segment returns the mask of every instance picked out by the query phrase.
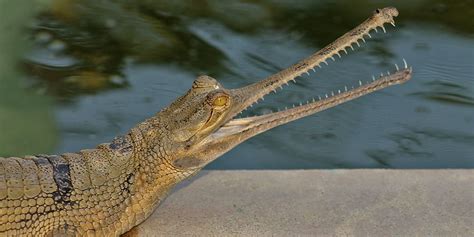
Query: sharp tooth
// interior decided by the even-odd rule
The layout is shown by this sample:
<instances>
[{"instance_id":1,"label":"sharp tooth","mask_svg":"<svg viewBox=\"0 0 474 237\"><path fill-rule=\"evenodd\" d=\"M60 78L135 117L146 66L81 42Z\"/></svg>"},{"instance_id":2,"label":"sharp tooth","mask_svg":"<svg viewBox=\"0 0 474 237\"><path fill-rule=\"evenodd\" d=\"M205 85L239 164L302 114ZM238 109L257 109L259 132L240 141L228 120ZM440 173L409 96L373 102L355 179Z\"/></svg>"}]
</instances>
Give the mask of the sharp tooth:
<instances>
[{"instance_id":1,"label":"sharp tooth","mask_svg":"<svg viewBox=\"0 0 474 237\"><path fill-rule=\"evenodd\" d=\"M329 57L334 61L335 61L335 58L332 56Z\"/></svg>"},{"instance_id":2,"label":"sharp tooth","mask_svg":"<svg viewBox=\"0 0 474 237\"><path fill-rule=\"evenodd\" d=\"M292 107L294 108L295 106L293 103Z\"/></svg>"},{"instance_id":3,"label":"sharp tooth","mask_svg":"<svg viewBox=\"0 0 474 237\"><path fill-rule=\"evenodd\" d=\"M399 66L396 64L395 63L396 70L399 71Z\"/></svg>"},{"instance_id":4,"label":"sharp tooth","mask_svg":"<svg viewBox=\"0 0 474 237\"><path fill-rule=\"evenodd\" d=\"M282 91L283 89L282 85L281 84L279 87Z\"/></svg>"},{"instance_id":5,"label":"sharp tooth","mask_svg":"<svg viewBox=\"0 0 474 237\"><path fill-rule=\"evenodd\" d=\"M273 89L273 91L276 95L276 89Z\"/></svg>"},{"instance_id":6,"label":"sharp tooth","mask_svg":"<svg viewBox=\"0 0 474 237\"><path fill-rule=\"evenodd\" d=\"M358 41L355 41L355 42L358 46L359 48L360 46L360 45Z\"/></svg>"},{"instance_id":7,"label":"sharp tooth","mask_svg":"<svg viewBox=\"0 0 474 237\"><path fill-rule=\"evenodd\" d=\"M386 33L386 30L382 24L381 28L383 29L384 33Z\"/></svg>"},{"instance_id":8,"label":"sharp tooth","mask_svg":"<svg viewBox=\"0 0 474 237\"><path fill-rule=\"evenodd\" d=\"M359 85L362 86L362 83L359 79Z\"/></svg>"},{"instance_id":9,"label":"sharp tooth","mask_svg":"<svg viewBox=\"0 0 474 237\"><path fill-rule=\"evenodd\" d=\"M305 73L309 76L310 74L307 70Z\"/></svg>"},{"instance_id":10,"label":"sharp tooth","mask_svg":"<svg viewBox=\"0 0 474 237\"><path fill-rule=\"evenodd\" d=\"M310 68L314 71L312 72L316 72L317 71L313 68Z\"/></svg>"},{"instance_id":11,"label":"sharp tooth","mask_svg":"<svg viewBox=\"0 0 474 237\"><path fill-rule=\"evenodd\" d=\"M406 70L408 67L406 60L403 58L404 66Z\"/></svg>"},{"instance_id":12,"label":"sharp tooth","mask_svg":"<svg viewBox=\"0 0 474 237\"><path fill-rule=\"evenodd\" d=\"M387 74L390 75L390 73L391 72L387 71Z\"/></svg>"},{"instance_id":13,"label":"sharp tooth","mask_svg":"<svg viewBox=\"0 0 474 237\"><path fill-rule=\"evenodd\" d=\"M321 100L321 96L318 95L318 99Z\"/></svg>"},{"instance_id":14,"label":"sharp tooth","mask_svg":"<svg viewBox=\"0 0 474 237\"><path fill-rule=\"evenodd\" d=\"M391 21L393 22L389 22L395 27L396 27L395 22Z\"/></svg>"},{"instance_id":15,"label":"sharp tooth","mask_svg":"<svg viewBox=\"0 0 474 237\"><path fill-rule=\"evenodd\" d=\"M302 106L302 102L299 102L299 106Z\"/></svg>"},{"instance_id":16,"label":"sharp tooth","mask_svg":"<svg viewBox=\"0 0 474 237\"><path fill-rule=\"evenodd\" d=\"M328 96L329 95L325 94L325 98L328 98Z\"/></svg>"},{"instance_id":17,"label":"sharp tooth","mask_svg":"<svg viewBox=\"0 0 474 237\"><path fill-rule=\"evenodd\" d=\"M295 84L296 82L296 81L294 78L290 80L293 81Z\"/></svg>"},{"instance_id":18,"label":"sharp tooth","mask_svg":"<svg viewBox=\"0 0 474 237\"><path fill-rule=\"evenodd\" d=\"M338 90L338 94L342 93L341 92L341 90Z\"/></svg>"},{"instance_id":19,"label":"sharp tooth","mask_svg":"<svg viewBox=\"0 0 474 237\"><path fill-rule=\"evenodd\" d=\"M339 52L336 52L336 53L339 57L340 58L341 58L341 54L340 56Z\"/></svg>"},{"instance_id":20,"label":"sharp tooth","mask_svg":"<svg viewBox=\"0 0 474 237\"><path fill-rule=\"evenodd\" d=\"M343 47L343 51L347 54L348 54L347 50L344 48Z\"/></svg>"},{"instance_id":21,"label":"sharp tooth","mask_svg":"<svg viewBox=\"0 0 474 237\"><path fill-rule=\"evenodd\" d=\"M322 68L320 64L316 65L320 68Z\"/></svg>"},{"instance_id":22,"label":"sharp tooth","mask_svg":"<svg viewBox=\"0 0 474 237\"><path fill-rule=\"evenodd\" d=\"M368 38L372 38L372 37L369 32L366 34L370 37Z\"/></svg>"},{"instance_id":23,"label":"sharp tooth","mask_svg":"<svg viewBox=\"0 0 474 237\"><path fill-rule=\"evenodd\" d=\"M381 72L380 77L383 77L384 74L382 73Z\"/></svg>"},{"instance_id":24,"label":"sharp tooth","mask_svg":"<svg viewBox=\"0 0 474 237\"><path fill-rule=\"evenodd\" d=\"M378 32L377 28L374 28L375 32Z\"/></svg>"},{"instance_id":25,"label":"sharp tooth","mask_svg":"<svg viewBox=\"0 0 474 237\"><path fill-rule=\"evenodd\" d=\"M350 45L349 45L352 50L354 51L354 49L351 43Z\"/></svg>"},{"instance_id":26,"label":"sharp tooth","mask_svg":"<svg viewBox=\"0 0 474 237\"><path fill-rule=\"evenodd\" d=\"M327 65L329 64L325 61L322 61Z\"/></svg>"},{"instance_id":27,"label":"sharp tooth","mask_svg":"<svg viewBox=\"0 0 474 237\"><path fill-rule=\"evenodd\" d=\"M374 75L372 75L372 81L375 81L376 79Z\"/></svg>"},{"instance_id":28,"label":"sharp tooth","mask_svg":"<svg viewBox=\"0 0 474 237\"><path fill-rule=\"evenodd\" d=\"M365 39L363 38L360 39L365 43L366 43Z\"/></svg>"},{"instance_id":29,"label":"sharp tooth","mask_svg":"<svg viewBox=\"0 0 474 237\"><path fill-rule=\"evenodd\" d=\"M313 96L312 100L313 104L315 102L315 98Z\"/></svg>"},{"instance_id":30,"label":"sharp tooth","mask_svg":"<svg viewBox=\"0 0 474 237\"><path fill-rule=\"evenodd\" d=\"M334 96L334 92L332 90L331 92L331 96Z\"/></svg>"},{"instance_id":31,"label":"sharp tooth","mask_svg":"<svg viewBox=\"0 0 474 237\"><path fill-rule=\"evenodd\" d=\"M344 87L346 92L347 92L348 88L347 90L347 86Z\"/></svg>"}]
</instances>

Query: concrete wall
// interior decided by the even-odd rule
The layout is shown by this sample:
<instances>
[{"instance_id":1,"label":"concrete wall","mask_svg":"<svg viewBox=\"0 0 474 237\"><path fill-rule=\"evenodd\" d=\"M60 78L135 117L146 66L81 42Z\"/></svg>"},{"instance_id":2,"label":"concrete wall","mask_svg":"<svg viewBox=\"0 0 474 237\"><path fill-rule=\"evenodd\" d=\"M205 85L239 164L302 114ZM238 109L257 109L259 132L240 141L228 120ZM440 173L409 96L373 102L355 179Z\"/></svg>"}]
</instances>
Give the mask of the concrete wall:
<instances>
[{"instance_id":1,"label":"concrete wall","mask_svg":"<svg viewBox=\"0 0 474 237\"><path fill-rule=\"evenodd\" d=\"M198 176L180 185L146 222L129 233L136 236L271 236L296 236L307 235L330 236L474 236L474 170L292 170L290 171L204 171Z\"/></svg>"}]
</instances>

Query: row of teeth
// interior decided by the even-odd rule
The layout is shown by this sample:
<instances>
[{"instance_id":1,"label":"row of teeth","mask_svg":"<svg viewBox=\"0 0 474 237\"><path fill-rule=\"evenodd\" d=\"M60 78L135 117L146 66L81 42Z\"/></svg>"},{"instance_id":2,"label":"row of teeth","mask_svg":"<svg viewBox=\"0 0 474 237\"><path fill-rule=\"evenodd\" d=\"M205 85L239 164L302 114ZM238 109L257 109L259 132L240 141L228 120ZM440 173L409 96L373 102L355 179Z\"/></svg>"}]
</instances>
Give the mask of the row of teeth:
<instances>
[{"instance_id":1,"label":"row of teeth","mask_svg":"<svg viewBox=\"0 0 474 237\"><path fill-rule=\"evenodd\" d=\"M341 58L340 51L344 51L347 55L348 53L346 49L348 47L350 47L354 52L354 46L353 48L352 44L356 43L358 47L362 47L361 46L358 41L361 40L365 43L367 41L363 38L366 34L369 38L372 38L370 31L373 30L377 33L378 32L377 27L380 27L383 31L385 33L387 32L384 26L383 25L379 26L375 26L375 27L368 30L367 33L360 38L358 38L346 45L340 50L329 56L324 60L320 63L311 68L299 75L301 77L305 72L308 76L310 75L309 70L316 72L315 68L316 66L320 68L322 68L321 64L324 63L328 66L327 59L331 58L334 62L335 60L334 55L338 55L340 59ZM266 95L262 95L264 96L258 99L252 104L240 112L241 115L246 109L253 107L254 104L258 104L259 100L260 100L264 101L264 97ZM289 86L288 82L292 80L295 84L297 76L285 82L285 85ZM279 89L283 90L283 85L279 85ZM277 89L276 87L272 92L276 93ZM395 28L395 23L391 21L391 23ZM363 85L361 81L359 81L359 85ZM398 65L395 64L397 69L398 72ZM404 59L404 61L406 67L406 62ZM375 80L375 78L373 75L373 80ZM389 70L387 73L390 74Z\"/></svg>"},{"instance_id":2,"label":"row of teeth","mask_svg":"<svg viewBox=\"0 0 474 237\"><path fill-rule=\"evenodd\" d=\"M358 38L344 46L342 49L329 56L324 60L312 68L309 69L301 74L299 75L302 76L305 72L309 77L311 69L314 73L316 71L315 68L316 66L320 68L322 68L321 64L323 63L327 65L329 65L327 61L330 57L334 62L336 60L334 56L337 55L340 59L341 57L340 51L341 52L342 51L347 55L348 53L346 49L346 48L350 47L353 51L355 50L353 46L351 46L355 43L359 47L361 47L361 44L357 41L362 40L364 44L366 41L364 37L366 35L370 38L372 38L370 31L373 30L377 33L378 32L377 27L381 27L384 33L388 33L383 25L381 26L375 26L375 27L368 30L366 34L362 35L361 38ZM391 23L395 28L395 23L391 22ZM293 78L292 81L295 81L295 78Z\"/></svg>"},{"instance_id":3,"label":"row of teeth","mask_svg":"<svg viewBox=\"0 0 474 237\"><path fill-rule=\"evenodd\" d=\"M352 90L371 83L377 80L377 78L373 75L371 81L366 81L365 83L360 80L358 82L358 86L351 86L349 90L349 86L344 86L343 90L340 89L336 91L338 92L333 91L332 90L330 94L325 94L324 96L320 96L312 98L311 100L307 100L306 103L301 102L300 101L299 106L302 106L304 104L308 104L323 100L323 99L327 99L345 92L347 92L350 90ZM408 69L408 65L405 59L403 59L404 69ZM396 69L395 73L400 71L400 66L399 68L398 64L394 64L394 65ZM255 116L259 116L267 114L274 113L274 111L268 111L260 115L255 115ZM286 107L283 110L278 108L276 112L286 111L290 108ZM384 77L384 73L381 73L378 79ZM294 108L298 106L298 105L297 104L293 104L291 108ZM390 70L389 72L388 70L386 75L391 75Z\"/></svg>"}]
</instances>

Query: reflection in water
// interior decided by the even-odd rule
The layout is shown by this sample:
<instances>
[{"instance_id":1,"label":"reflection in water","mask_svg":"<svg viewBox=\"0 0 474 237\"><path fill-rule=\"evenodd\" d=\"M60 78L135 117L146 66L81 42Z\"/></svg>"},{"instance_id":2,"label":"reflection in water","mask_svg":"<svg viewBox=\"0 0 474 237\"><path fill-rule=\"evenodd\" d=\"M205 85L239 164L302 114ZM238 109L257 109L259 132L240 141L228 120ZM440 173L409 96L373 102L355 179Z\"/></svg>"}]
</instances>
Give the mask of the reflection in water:
<instances>
[{"instance_id":1,"label":"reflection in water","mask_svg":"<svg viewBox=\"0 0 474 237\"><path fill-rule=\"evenodd\" d=\"M377 2L364 0L352 1L234 1L230 3L214 0L184 1L134 1L56 0L30 24L32 47L20 65L29 76L29 87L52 96L59 103L56 109L56 119L63 141L53 153L80 150L110 140L157 111L188 89L197 74L208 74L217 78L227 87L239 87L258 80L284 68L324 46L366 18L372 10L380 6ZM473 108L474 83L472 78L474 58L473 5L472 1L421 0L408 2L389 1L401 11L395 31L391 26L387 35L378 34L360 49L320 70L309 78L305 77L279 93L268 96L265 101L244 115L267 113L354 84L359 80L369 80L371 75L391 68L396 59L404 57L413 65L415 72L413 80L399 87L391 88L273 130L251 139L212 164L209 168L289 168L386 167L403 168L474 167Z\"/></svg>"},{"instance_id":2,"label":"reflection in water","mask_svg":"<svg viewBox=\"0 0 474 237\"><path fill-rule=\"evenodd\" d=\"M432 81L425 84L427 91L416 92L411 94L414 95L419 96L426 99L435 100L442 102L452 103L462 105L469 105L474 106L474 99L471 95L472 95L472 91L470 91L466 88L456 83L447 81L448 82L438 81Z\"/></svg>"},{"instance_id":3,"label":"reflection in water","mask_svg":"<svg viewBox=\"0 0 474 237\"><path fill-rule=\"evenodd\" d=\"M470 167L474 166L474 160L472 160L472 149L463 151L463 147L473 146L474 142L474 133L455 132L437 128L411 128L407 127L404 131L391 134L388 138L393 142L393 146L387 149L369 149L366 154L375 160L382 166L388 168L413 167L438 168L451 168ZM463 160L463 156L471 158L467 160Z\"/></svg>"}]
</instances>

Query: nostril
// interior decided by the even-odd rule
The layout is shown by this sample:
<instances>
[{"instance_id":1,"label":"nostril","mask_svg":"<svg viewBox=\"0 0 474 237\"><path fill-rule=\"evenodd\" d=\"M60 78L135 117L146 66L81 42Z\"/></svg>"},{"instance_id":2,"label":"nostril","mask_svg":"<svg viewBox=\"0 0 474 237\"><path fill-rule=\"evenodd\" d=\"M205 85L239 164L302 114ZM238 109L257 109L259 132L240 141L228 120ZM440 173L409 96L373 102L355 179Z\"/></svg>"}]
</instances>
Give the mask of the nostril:
<instances>
[{"instance_id":1,"label":"nostril","mask_svg":"<svg viewBox=\"0 0 474 237\"><path fill-rule=\"evenodd\" d=\"M380 13L380 9L376 9L376 11L375 11L377 14Z\"/></svg>"}]
</instances>

